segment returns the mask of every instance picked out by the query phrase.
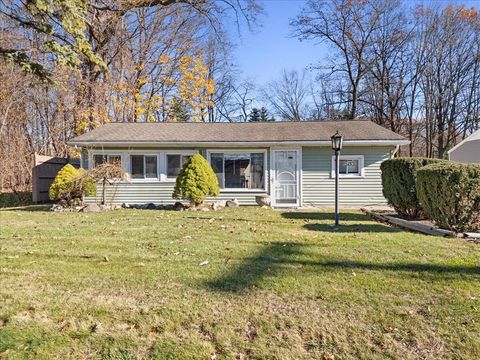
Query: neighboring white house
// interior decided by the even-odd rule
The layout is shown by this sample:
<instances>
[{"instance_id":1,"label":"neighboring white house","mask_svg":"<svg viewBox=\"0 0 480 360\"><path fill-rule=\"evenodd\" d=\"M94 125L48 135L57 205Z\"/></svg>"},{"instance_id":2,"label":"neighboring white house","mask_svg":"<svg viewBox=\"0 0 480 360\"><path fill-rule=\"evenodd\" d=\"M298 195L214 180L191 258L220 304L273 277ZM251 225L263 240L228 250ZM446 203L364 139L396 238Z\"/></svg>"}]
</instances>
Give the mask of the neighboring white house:
<instances>
[{"instance_id":1,"label":"neighboring white house","mask_svg":"<svg viewBox=\"0 0 480 360\"><path fill-rule=\"evenodd\" d=\"M134 204L152 203L159 204L173 203L172 193L177 175L182 165L192 154L199 153L209 161L217 176L221 190L220 199L236 198L243 205L254 205L256 195L270 194L274 207L333 206L334 202L335 166L330 137L338 131L344 138L340 161L340 205L355 207L387 203L383 196L380 165L383 161L392 157L398 146L410 143L401 136L369 121L354 120L350 121L316 121L241 123L110 123L75 138L69 143L82 148L82 167L87 169L104 162L117 161L121 163L129 180L107 190L107 202ZM95 197L86 200L95 202Z\"/></svg>"},{"instance_id":2,"label":"neighboring white house","mask_svg":"<svg viewBox=\"0 0 480 360\"><path fill-rule=\"evenodd\" d=\"M480 163L480 130L477 130L454 147L448 151L448 155L450 160L462 163Z\"/></svg>"}]
</instances>

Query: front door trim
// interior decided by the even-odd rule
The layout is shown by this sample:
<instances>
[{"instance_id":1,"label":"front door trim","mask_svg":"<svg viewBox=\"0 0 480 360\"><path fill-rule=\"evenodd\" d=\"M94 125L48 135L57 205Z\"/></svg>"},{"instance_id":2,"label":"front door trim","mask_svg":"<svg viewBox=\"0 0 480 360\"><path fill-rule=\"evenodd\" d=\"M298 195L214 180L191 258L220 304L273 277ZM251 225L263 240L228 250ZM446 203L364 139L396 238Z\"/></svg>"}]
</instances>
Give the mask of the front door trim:
<instances>
[{"instance_id":1,"label":"front door trim","mask_svg":"<svg viewBox=\"0 0 480 360\"><path fill-rule=\"evenodd\" d=\"M275 147L270 149L270 190L272 201L272 207L281 207L285 208L300 207L302 203L302 147ZM295 204L276 204L276 175L275 152L278 151L296 151L297 160L296 180L297 200Z\"/></svg>"}]
</instances>

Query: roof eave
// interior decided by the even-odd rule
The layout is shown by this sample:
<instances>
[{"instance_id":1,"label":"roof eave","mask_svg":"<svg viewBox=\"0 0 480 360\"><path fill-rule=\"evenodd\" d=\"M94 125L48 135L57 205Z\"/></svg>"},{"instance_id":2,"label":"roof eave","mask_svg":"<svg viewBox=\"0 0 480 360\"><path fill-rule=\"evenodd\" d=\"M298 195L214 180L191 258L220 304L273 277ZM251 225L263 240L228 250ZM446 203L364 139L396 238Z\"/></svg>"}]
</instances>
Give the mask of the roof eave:
<instances>
[{"instance_id":1,"label":"roof eave","mask_svg":"<svg viewBox=\"0 0 480 360\"><path fill-rule=\"evenodd\" d=\"M227 146L266 146L283 145L322 146L329 146L332 142L329 140L311 141L280 141L236 142L221 141L181 142L165 142L157 141L158 142L147 141L80 141L73 140L66 143L71 146L81 146L90 147L101 146L106 147L123 146L127 147L132 146L157 147L165 147L169 146L176 147L183 147L187 146L192 147ZM344 145L361 146L389 146L408 145L411 141L404 139L397 140L344 140Z\"/></svg>"}]
</instances>

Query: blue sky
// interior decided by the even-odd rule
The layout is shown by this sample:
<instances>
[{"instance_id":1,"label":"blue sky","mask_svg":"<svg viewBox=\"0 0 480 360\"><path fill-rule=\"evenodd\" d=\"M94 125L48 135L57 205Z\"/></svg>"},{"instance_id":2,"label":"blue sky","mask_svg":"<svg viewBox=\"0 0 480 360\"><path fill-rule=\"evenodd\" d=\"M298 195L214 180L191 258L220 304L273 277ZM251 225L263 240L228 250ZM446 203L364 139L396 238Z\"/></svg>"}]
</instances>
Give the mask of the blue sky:
<instances>
[{"instance_id":1,"label":"blue sky","mask_svg":"<svg viewBox=\"0 0 480 360\"><path fill-rule=\"evenodd\" d=\"M298 15L307 0L259 0L266 13L260 17L261 27L252 32L244 28L241 32L240 37L235 40L236 46L233 55L234 60L244 77L252 80L258 85L262 86L269 81L278 77L282 70L303 69L324 59L328 52L328 46L315 44L309 41L300 42L297 38L292 37L292 29L289 25L291 19ZM470 7L474 6L478 8L480 4L480 0L457 1L453 0L426 0L425 4L430 5L435 4L444 5L448 3L465 4Z\"/></svg>"},{"instance_id":2,"label":"blue sky","mask_svg":"<svg viewBox=\"0 0 480 360\"><path fill-rule=\"evenodd\" d=\"M245 77L250 79L261 85L278 77L283 69L301 69L317 62L325 56L325 47L316 45L310 42L301 42L291 35L292 29L289 25L290 19L299 14L306 1L302 0L266 0L261 2L266 13L260 18L261 27L252 32L243 28L240 38L236 40L236 47L233 54L233 58Z\"/></svg>"}]
</instances>

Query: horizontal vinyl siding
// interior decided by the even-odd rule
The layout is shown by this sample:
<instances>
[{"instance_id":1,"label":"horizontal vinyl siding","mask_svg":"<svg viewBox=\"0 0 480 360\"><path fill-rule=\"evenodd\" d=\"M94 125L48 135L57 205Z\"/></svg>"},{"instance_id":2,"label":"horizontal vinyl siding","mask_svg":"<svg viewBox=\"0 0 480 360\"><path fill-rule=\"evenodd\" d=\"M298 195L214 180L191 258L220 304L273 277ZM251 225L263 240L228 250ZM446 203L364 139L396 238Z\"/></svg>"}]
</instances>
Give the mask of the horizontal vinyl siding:
<instances>
[{"instance_id":1,"label":"horizontal vinyl siding","mask_svg":"<svg viewBox=\"0 0 480 360\"><path fill-rule=\"evenodd\" d=\"M144 204L148 203L161 204L171 204L179 200L172 199L172 194L175 184L172 182L160 182L137 182L123 183L112 185L107 185L106 200L106 204ZM237 199L241 205L256 205L255 196L265 194L269 191L259 190L261 191L231 191L221 192L217 198L209 197L205 200L208 202L219 200L224 200ZM101 202L101 185L97 185L97 196L84 198L86 202ZM269 169L269 153L267 150L265 162L265 166ZM269 172L267 171L265 182L268 190L269 182ZM200 154L206 157L206 149L198 149ZM237 152L246 152L251 149L243 148ZM159 149L160 152L165 149Z\"/></svg>"},{"instance_id":2,"label":"horizontal vinyl siding","mask_svg":"<svg viewBox=\"0 0 480 360\"><path fill-rule=\"evenodd\" d=\"M339 178L339 202L340 206L349 207L358 207L370 205L387 204L382 192L382 188L380 164L385 160L390 158L393 147L370 147L345 147L340 154L345 155L364 155L364 177L358 178ZM325 147L304 147L302 151L302 160L303 164L302 175L302 197L304 206L334 207L335 198L335 179L331 177L331 170L332 149Z\"/></svg>"},{"instance_id":3,"label":"horizontal vinyl siding","mask_svg":"<svg viewBox=\"0 0 480 360\"><path fill-rule=\"evenodd\" d=\"M147 203L164 204L175 203L171 196L174 188L174 184L170 182L140 183L136 183L122 183L111 185L107 185L106 198L106 204L120 204L124 203L129 204L143 204ZM100 183L97 186L97 197L88 197L84 200L88 202L101 202L102 187Z\"/></svg>"},{"instance_id":4,"label":"horizontal vinyl siding","mask_svg":"<svg viewBox=\"0 0 480 360\"><path fill-rule=\"evenodd\" d=\"M106 200L106 204L144 204L148 203L161 204L172 204L179 200L172 199L172 194L174 187L174 183L160 182L157 183L124 183L113 185L107 185ZM237 199L241 205L256 205L255 196L265 194L265 192L230 192L221 193L219 197L210 197L205 200L208 202L219 200L224 200ZM101 199L102 188L100 184L97 187L97 197L86 197L85 202L95 202L99 203Z\"/></svg>"}]
</instances>

